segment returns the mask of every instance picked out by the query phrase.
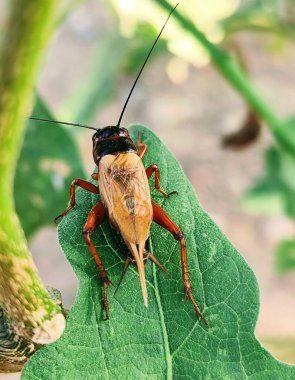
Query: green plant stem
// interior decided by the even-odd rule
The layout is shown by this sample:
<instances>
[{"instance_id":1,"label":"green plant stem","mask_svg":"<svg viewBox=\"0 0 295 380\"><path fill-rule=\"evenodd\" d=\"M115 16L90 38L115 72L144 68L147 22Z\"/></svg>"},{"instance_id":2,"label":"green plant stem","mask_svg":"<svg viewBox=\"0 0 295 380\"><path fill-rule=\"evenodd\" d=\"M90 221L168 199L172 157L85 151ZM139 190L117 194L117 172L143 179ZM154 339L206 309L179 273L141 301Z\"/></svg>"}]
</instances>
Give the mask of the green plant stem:
<instances>
[{"instance_id":1,"label":"green plant stem","mask_svg":"<svg viewBox=\"0 0 295 380\"><path fill-rule=\"evenodd\" d=\"M195 37L198 42L208 51L215 66L231 85L235 89L236 89L253 110L266 122L278 144L285 150L295 158L295 142L289 138L284 129L285 125L284 121L281 120L264 101L254 88L247 77L243 72L234 58L226 54L220 49L209 41L202 32L199 31L191 21L176 9L174 13L174 18L180 23L182 27ZM154 1L168 11L171 10L171 5L165 0L156 0Z\"/></svg>"},{"instance_id":2,"label":"green plant stem","mask_svg":"<svg viewBox=\"0 0 295 380\"><path fill-rule=\"evenodd\" d=\"M6 29L6 34L2 49L0 68L0 303L7 314L12 326L16 329L19 335L39 343L51 342L59 337L64 327L65 322L59 308L51 299L45 289L38 275L30 254L24 235L14 208L13 191L14 176L24 134L26 116L29 114L32 103L34 84L42 51L50 35L56 0L14 0L11 4L11 10Z\"/></svg>"}]
</instances>

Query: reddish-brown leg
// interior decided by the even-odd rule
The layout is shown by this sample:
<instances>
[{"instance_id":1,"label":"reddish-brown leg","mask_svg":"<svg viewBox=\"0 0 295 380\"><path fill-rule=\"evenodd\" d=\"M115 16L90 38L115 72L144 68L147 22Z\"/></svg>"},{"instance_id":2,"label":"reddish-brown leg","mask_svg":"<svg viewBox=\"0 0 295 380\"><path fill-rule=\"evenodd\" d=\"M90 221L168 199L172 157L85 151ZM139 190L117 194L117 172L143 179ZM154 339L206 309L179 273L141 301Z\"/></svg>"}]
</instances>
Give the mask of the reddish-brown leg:
<instances>
[{"instance_id":1,"label":"reddish-brown leg","mask_svg":"<svg viewBox=\"0 0 295 380\"><path fill-rule=\"evenodd\" d=\"M161 187L160 184L160 171L157 165L153 164L146 169L146 174L148 179L150 178L153 173L155 173L155 189L158 191L167 198L173 194L178 194L177 191L173 191L167 194Z\"/></svg>"},{"instance_id":2,"label":"reddish-brown leg","mask_svg":"<svg viewBox=\"0 0 295 380\"><path fill-rule=\"evenodd\" d=\"M129 266L132 262L131 258L130 257L126 257L128 258L125 260L123 271L122 273L119 281L115 291L114 293L114 297L117 292L121 284Z\"/></svg>"},{"instance_id":3,"label":"reddish-brown leg","mask_svg":"<svg viewBox=\"0 0 295 380\"><path fill-rule=\"evenodd\" d=\"M83 230L83 235L86 242L88 246L90 252L96 263L96 264L99 269L104 286L104 306L106 315L106 319L109 319L109 307L107 297L107 289L111 283L107 275L107 273L97 251L90 237L96 227L102 224L106 217L106 213L104 208L102 202L99 202L93 207L89 213L85 224Z\"/></svg>"},{"instance_id":4,"label":"reddish-brown leg","mask_svg":"<svg viewBox=\"0 0 295 380\"><path fill-rule=\"evenodd\" d=\"M70 203L68 207L59 215L54 219L55 223L58 219L63 217L74 207L76 203L75 198L75 186L78 186L92 193L100 194L99 193L99 187L92 184L84 180L78 179L73 179L73 180L70 187Z\"/></svg>"},{"instance_id":5,"label":"reddish-brown leg","mask_svg":"<svg viewBox=\"0 0 295 380\"><path fill-rule=\"evenodd\" d=\"M171 233L176 240L180 242L181 250L181 255L182 275L185 291L185 295L184 300L186 301L187 298L189 298L193 305L198 316L202 318L206 325L208 326L208 323L206 319L203 315L198 306L197 303L192 294L192 289L189 278L188 271L187 254L186 249L186 245L184 237L181 230L172 220L168 215L159 205L152 201L153 213L153 221L155 222L165 229Z\"/></svg>"},{"instance_id":6,"label":"reddish-brown leg","mask_svg":"<svg viewBox=\"0 0 295 380\"><path fill-rule=\"evenodd\" d=\"M148 148L147 144L142 143L141 140L139 132L138 134L138 138L137 145L139 148L138 156L142 159L145 154L146 153Z\"/></svg>"},{"instance_id":7,"label":"reddish-brown leg","mask_svg":"<svg viewBox=\"0 0 295 380\"><path fill-rule=\"evenodd\" d=\"M162 270L166 275L170 275L170 274L166 269L157 259L157 258L150 253L149 252L148 259L150 260Z\"/></svg>"}]
</instances>

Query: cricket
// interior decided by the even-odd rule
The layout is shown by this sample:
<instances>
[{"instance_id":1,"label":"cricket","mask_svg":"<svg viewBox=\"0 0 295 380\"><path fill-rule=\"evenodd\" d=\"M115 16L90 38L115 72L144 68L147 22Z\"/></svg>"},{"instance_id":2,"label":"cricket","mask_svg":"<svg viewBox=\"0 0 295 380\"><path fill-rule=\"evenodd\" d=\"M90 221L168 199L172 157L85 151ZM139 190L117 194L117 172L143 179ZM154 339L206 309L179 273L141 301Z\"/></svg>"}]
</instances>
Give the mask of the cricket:
<instances>
[{"instance_id":1,"label":"cricket","mask_svg":"<svg viewBox=\"0 0 295 380\"><path fill-rule=\"evenodd\" d=\"M98 268L103 284L103 302L105 314L105 319L109 319L108 287L112 284L98 252L92 240L91 236L95 229L107 219L112 227L119 232L128 248L129 253L125 261L123 272L118 286L119 286L130 264L135 264L137 267L144 305L148 307L148 295L145 276L145 264L150 260L162 270L167 272L157 258L148 251L148 243L151 225L153 221L172 234L173 238L179 242L183 283L184 287L184 302L189 299L195 310L197 316L208 326L208 322L202 313L192 293L192 287L189 278L187 252L185 238L180 228L158 204L151 199L151 193L148 180L154 174L155 179L154 188L166 198L178 193L174 191L167 194L160 184L160 171L157 165L152 163L146 170L142 160L148 148L139 135L137 144L132 140L127 129L121 126L122 119L132 93L143 70L170 17L178 5L178 3L170 12L163 26L149 51L145 60L137 76L126 100L116 125L106 127L99 129L81 124L63 122L32 117L30 119L82 127L95 130L92 140L94 161L98 169L97 173L92 174L92 180L99 181L97 185L81 179L73 179L70 188L70 201L68 207L59 215L55 218L56 222L68 214L76 204L75 195L75 190L77 186L89 192L100 195L101 200L93 206L89 213L82 233L91 254Z\"/></svg>"}]
</instances>

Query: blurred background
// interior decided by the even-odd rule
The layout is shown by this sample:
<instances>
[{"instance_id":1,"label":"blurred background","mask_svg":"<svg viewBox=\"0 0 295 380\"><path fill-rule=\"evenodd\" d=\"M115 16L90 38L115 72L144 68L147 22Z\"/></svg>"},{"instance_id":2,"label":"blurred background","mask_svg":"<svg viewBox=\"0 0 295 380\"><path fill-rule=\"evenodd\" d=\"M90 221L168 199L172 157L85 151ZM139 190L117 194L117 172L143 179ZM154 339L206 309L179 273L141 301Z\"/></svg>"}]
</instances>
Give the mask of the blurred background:
<instances>
[{"instance_id":1,"label":"blurred background","mask_svg":"<svg viewBox=\"0 0 295 380\"><path fill-rule=\"evenodd\" d=\"M214 67L206 50L172 18L166 28L160 41L133 94L123 119L123 127L138 122L147 126L156 133L176 156L196 190L200 203L246 260L255 273L259 284L261 307L255 334L277 358L295 364L295 206L295 162L285 151L278 147L268 128ZM61 0L55 35L44 57L37 90L34 116L93 125L98 128L116 123L125 100L146 54L167 16L167 11L159 5L160 1L144 0L77 1ZM75 177L88 178L93 170L91 131L70 127L65 129L59 125L30 122L19 162L15 185L16 204L37 266L44 283L61 290L64 306L69 308L74 301L77 287L76 279L59 246L56 227L51 220L67 206L70 180ZM188 16L212 43L236 57L246 74L265 100L269 108L290 126L288 133L293 136L295 73L295 4L293 0L212 0L205 2L198 0L185 0L179 6L180 11ZM4 26L8 8L5 0L0 0L0 28Z\"/></svg>"}]
</instances>

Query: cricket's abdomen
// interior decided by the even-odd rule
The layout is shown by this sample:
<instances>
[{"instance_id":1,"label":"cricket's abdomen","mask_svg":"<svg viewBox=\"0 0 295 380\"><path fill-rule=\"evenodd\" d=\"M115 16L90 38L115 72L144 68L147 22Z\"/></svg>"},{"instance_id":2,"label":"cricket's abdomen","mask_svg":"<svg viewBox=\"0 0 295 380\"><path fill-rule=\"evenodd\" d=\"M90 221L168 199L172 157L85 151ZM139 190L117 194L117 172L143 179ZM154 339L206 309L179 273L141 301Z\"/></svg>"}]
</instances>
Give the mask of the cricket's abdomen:
<instances>
[{"instance_id":1,"label":"cricket's abdomen","mask_svg":"<svg viewBox=\"0 0 295 380\"><path fill-rule=\"evenodd\" d=\"M119 231L126 242L133 244L141 244L145 242L149 236L150 226L152 219L152 208L150 191L147 176L142 161L136 153L120 153L116 155L106 155L102 157L99 163L99 182L101 197L108 214L111 224Z\"/></svg>"}]
</instances>

